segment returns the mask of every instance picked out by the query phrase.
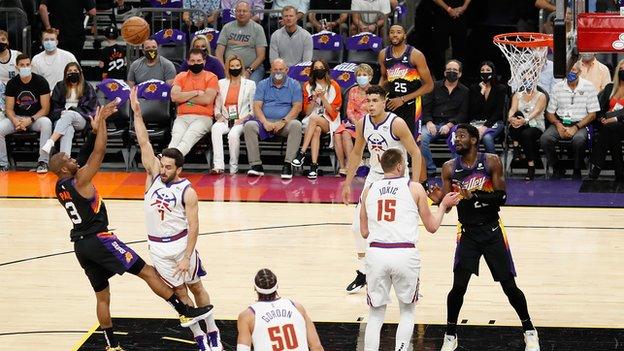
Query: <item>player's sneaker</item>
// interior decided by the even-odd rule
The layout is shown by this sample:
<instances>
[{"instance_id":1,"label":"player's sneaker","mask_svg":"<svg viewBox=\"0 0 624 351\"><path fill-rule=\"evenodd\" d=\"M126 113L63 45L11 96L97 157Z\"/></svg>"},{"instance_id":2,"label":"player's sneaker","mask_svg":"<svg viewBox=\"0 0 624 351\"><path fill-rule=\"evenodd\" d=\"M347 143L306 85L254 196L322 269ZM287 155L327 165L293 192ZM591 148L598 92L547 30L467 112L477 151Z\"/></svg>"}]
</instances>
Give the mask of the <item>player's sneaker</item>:
<instances>
[{"instance_id":1,"label":"player's sneaker","mask_svg":"<svg viewBox=\"0 0 624 351\"><path fill-rule=\"evenodd\" d=\"M362 289L366 284L366 275L362 273L358 270L356 270L356 277L353 282L352 282L347 286L346 291L351 294L356 293Z\"/></svg>"},{"instance_id":2,"label":"player's sneaker","mask_svg":"<svg viewBox=\"0 0 624 351\"><path fill-rule=\"evenodd\" d=\"M449 335L445 334L443 344L440 351L453 351L457 349L458 345L458 341L456 335Z\"/></svg>"},{"instance_id":3,"label":"player's sneaker","mask_svg":"<svg viewBox=\"0 0 624 351\"><path fill-rule=\"evenodd\" d=\"M223 347L220 339L220 335L219 330L208 333L208 340L210 348L211 351L223 351Z\"/></svg>"},{"instance_id":4,"label":"player's sneaker","mask_svg":"<svg viewBox=\"0 0 624 351\"><path fill-rule=\"evenodd\" d=\"M124 351L124 349L119 345L115 347L111 347L107 346L106 348L106 351Z\"/></svg>"},{"instance_id":5,"label":"player's sneaker","mask_svg":"<svg viewBox=\"0 0 624 351\"><path fill-rule=\"evenodd\" d=\"M525 332L524 331L525 351L540 351L538 334L536 330L529 330Z\"/></svg>"},{"instance_id":6,"label":"player's sneaker","mask_svg":"<svg viewBox=\"0 0 624 351\"><path fill-rule=\"evenodd\" d=\"M194 308L194 307L186 306L186 313L179 316L180 322L181 327L188 327L196 323L200 320L204 319L212 314L213 310L213 305L206 305L208 306Z\"/></svg>"},{"instance_id":7,"label":"player's sneaker","mask_svg":"<svg viewBox=\"0 0 624 351\"><path fill-rule=\"evenodd\" d=\"M208 337L204 334L194 337L199 351L211 351L211 349L209 345L208 344Z\"/></svg>"}]
</instances>

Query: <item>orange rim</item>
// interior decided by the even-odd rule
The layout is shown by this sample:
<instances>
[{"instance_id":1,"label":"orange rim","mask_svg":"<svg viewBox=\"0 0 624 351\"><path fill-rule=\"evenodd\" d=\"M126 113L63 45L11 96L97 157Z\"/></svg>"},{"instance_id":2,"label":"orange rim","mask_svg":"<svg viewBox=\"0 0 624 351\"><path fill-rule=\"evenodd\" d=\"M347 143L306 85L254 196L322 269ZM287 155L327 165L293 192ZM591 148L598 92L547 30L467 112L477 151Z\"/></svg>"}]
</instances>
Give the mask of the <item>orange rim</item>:
<instances>
[{"instance_id":1,"label":"orange rim","mask_svg":"<svg viewBox=\"0 0 624 351\"><path fill-rule=\"evenodd\" d=\"M494 43L506 45L512 45L518 47L525 48L529 48L546 47L544 46L553 47L553 39L552 35L545 34L541 33L525 32L514 32L512 33L507 33L496 35L493 39Z\"/></svg>"}]
</instances>

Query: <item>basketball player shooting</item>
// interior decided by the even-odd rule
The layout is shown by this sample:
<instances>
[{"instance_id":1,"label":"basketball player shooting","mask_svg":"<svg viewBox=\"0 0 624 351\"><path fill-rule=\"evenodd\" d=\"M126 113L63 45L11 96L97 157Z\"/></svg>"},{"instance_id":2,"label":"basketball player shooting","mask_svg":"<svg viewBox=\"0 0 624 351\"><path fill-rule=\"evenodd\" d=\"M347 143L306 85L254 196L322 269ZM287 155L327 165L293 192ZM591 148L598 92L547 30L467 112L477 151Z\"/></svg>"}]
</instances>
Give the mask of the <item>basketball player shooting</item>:
<instances>
[{"instance_id":1,"label":"basketball player shooting","mask_svg":"<svg viewBox=\"0 0 624 351\"><path fill-rule=\"evenodd\" d=\"M194 305L188 294L187 287L192 293L198 306L209 306L210 298L201 281L201 277L205 275L199 254L195 248L199 230L198 207L198 197L189 180L180 177L184 163L184 156L178 149L168 148L163 150L160 159L155 156L142 115L136 86L130 92L130 101L134 116L134 126L141 152L141 161L148 175L146 179L144 204L150 256L157 272L167 284L171 286L184 303ZM207 330L206 335L198 324L189 325L200 350L219 351L223 349L213 314L205 319Z\"/></svg>"},{"instance_id":2,"label":"basketball player shooting","mask_svg":"<svg viewBox=\"0 0 624 351\"><path fill-rule=\"evenodd\" d=\"M361 234L368 242L366 265L367 301L370 308L365 334L364 351L379 351L380 334L384 319L386 306L390 301L390 290L393 286L399 303L400 320L397 328L395 350L408 351L414 327L414 309L418 298L419 276L421 261L419 252L416 247L419 237L419 216L428 232L434 233L438 230L445 213L461 200L458 192L449 192L442 201L436 212L432 213L429 207L427 195L422 185L405 177L405 161L402 152L397 149L389 149L383 153L380 163L385 174L383 178L374 182L364 189L361 198L360 221Z\"/></svg>"},{"instance_id":3,"label":"basketball player shooting","mask_svg":"<svg viewBox=\"0 0 624 351\"><path fill-rule=\"evenodd\" d=\"M240 313L237 322L238 335L236 351L251 351L251 345L256 350L323 351L319 337L312 321L301 304L279 296L277 291L278 287L276 275L270 269L260 269L254 279L254 287L258 298L256 302Z\"/></svg>"},{"instance_id":4,"label":"basketball player shooting","mask_svg":"<svg viewBox=\"0 0 624 351\"><path fill-rule=\"evenodd\" d=\"M153 292L171 304L180 315L181 325L185 327L207 317L212 311L211 305L196 309L184 304L178 296L160 278L152 266L146 264L142 258L108 229L108 219L106 207L100 195L92 183L93 178L99 170L105 154L107 139L106 119L116 112L118 99L101 108L97 108L92 123L95 133L95 141L90 140L85 143L87 148L93 147L90 157L82 167L68 155L62 152L54 155L50 161L50 170L56 174L58 178L56 185L56 196L74 225L69 237L74 244L75 254L90 282L96 296L97 305L96 314L106 342L106 350L123 350L119 344L114 333L110 310L110 292L108 280L114 275L127 272L136 275L145 281ZM81 154L89 153L89 150L82 150ZM89 138L94 138L93 133Z\"/></svg>"},{"instance_id":5,"label":"basketball player shooting","mask_svg":"<svg viewBox=\"0 0 624 351\"><path fill-rule=\"evenodd\" d=\"M384 174L380 161L383 152L392 148L396 148L410 155L412 160L412 180L418 181L422 167L422 155L405 121L393 113L386 111L387 92L382 86L374 85L367 89L366 103L370 113L356 123L356 139L351 153L348 158L347 175L342 187L343 202L348 206L351 196L351 185L355 176L355 172L362 159L364 147L368 147L370 154L370 171L366 178L365 188L375 181L381 179ZM355 280L346 287L347 293L355 293L363 288L366 283L366 269L364 265L364 260L366 249L366 241L360 236L359 219L359 204L354 215L352 230L355 238L358 266ZM406 176L408 173L407 166L405 168Z\"/></svg>"},{"instance_id":6,"label":"basketball player shooting","mask_svg":"<svg viewBox=\"0 0 624 351\"><path fill-rule=\"evenodd\" d=\"M498 156L494 154L478 153L479 135L477 128L469 124L459 124L455 134L455 143L456 151L459 156L446 162L442 167L443 193L449 193L454 186L459 190L463 198L457 206L459 224L457 246L455 253L453 286L447 297L447 329L441 351L454 351L458 346L456 331L458 317L471 275L478 275L480 256L484 257L495 281L499 282L510 303L520 318L524 332L525 351L539 351L539 342L538 335L530 319L526 299L523 293L517 286L515 280L516 273L505 230L499 216L500 207L506 203L506 195L502 164Z\"/></svg>"}]
</instances>

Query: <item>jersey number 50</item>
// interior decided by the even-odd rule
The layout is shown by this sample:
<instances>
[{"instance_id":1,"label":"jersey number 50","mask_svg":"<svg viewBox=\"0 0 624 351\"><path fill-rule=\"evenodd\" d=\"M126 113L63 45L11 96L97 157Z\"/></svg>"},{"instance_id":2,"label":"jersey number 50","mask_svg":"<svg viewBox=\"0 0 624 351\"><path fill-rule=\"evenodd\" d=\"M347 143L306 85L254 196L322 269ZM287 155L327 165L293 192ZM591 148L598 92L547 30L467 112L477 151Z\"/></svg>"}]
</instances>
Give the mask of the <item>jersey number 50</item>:
<instances>
[{"instance_id":1,"label":"jersey number 50","mask_svg":"<svg viewBox=\"0 0 624 351\"><path fill-rule=\"evenodd\" d=\"M268 328L269 337L272 343L272 351L293 350L299 348L298 342L293 324L287 324L283 326L277 326Z\"/></svg>"},{"instance_id":2,"label":"jersey number 50","mask_svg":"<svg viewBox=\"0 0 624 351\"><path fill-rule=\"evenodd\" d=\"M377 203L377 221L381 221L392 222L395 220L396 210L395 211L396 203L396 199L379 199Z\"/></svg>"}]
</instances>

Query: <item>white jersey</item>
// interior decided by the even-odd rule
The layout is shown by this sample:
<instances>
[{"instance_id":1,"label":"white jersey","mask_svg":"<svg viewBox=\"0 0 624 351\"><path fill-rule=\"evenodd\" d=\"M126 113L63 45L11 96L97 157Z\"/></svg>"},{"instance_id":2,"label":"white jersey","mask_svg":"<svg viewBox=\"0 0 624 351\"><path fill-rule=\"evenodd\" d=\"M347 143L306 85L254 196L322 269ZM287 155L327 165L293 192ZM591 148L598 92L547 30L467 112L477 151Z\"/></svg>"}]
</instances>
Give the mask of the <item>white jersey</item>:
<instances>
[{"instance_id":1,"label":"white jersey","mask_svg":"<svg viewBox=\"0 0 624 351\"><path fill-rule=\"evenodd\" d=\"M18 70L16 67L16 58L21 52L14 50L9 50L10 57L7 62L0 62L0 82L6 84L9 80L18 75Z\"/></svg>"},{"instance_id":2,"label":"white jersey","mask_svg":"<svg viewBox=\"0 0 624 351\"><path fill-rule=\"evenodd\" d=\"M392 126L394 119L401 118L391 112L387 112L385 120L378 125L373 124L372 118L368 114L364 117L363 124L363 136L367 143L367 146L370 153L370 170L379 174L383 174L384 173L380 163L381 155L387 150L391 148L395 148L402 151L407 165L407 156L406 149L398 138L392 134Z\"/></svg>"},{"instance_id":3,"label":"white jersey","mask_svg":"<svg viewBox=\"0 0 624 351\"><path fill-rule=\"evenodd\" d=\"M159 175L157 176L150 187L145 194L144 206L146 219L147 233L150 237L165 238L174 236L188 229L188 224L183 197L186 189L192 185L189 180L185 179L167 184L163 183Z\"/></svg>"},{"instance_id":4,"label":"white jersey","mask_svg":"<svg viewBox=\"0 0 624 351\"><path fill-rule=\"evenodd\" d=\"M255 322L254 329L252 333L253 350L287 350L308 351L306 322L303 316L295 306L291 300L282 298L272 301L259 301L250 306L255 315Z\"/></svg>"},{"instance_id":5,"label":"white jersey","mask_svg":"<svg viewBox=\"0 0 624 351\"><path fill-rule=\"evenodd\" d=\"M419 223L418 208L412 196L409 186L410 180L405 177L397 177L393 178L384 178L375 182L370 186L365 203L369 229L368 244L373 242L393 244L400 243L409 243L416 244L418 240L418 229Z\"/></svg>"}]
</instances>

